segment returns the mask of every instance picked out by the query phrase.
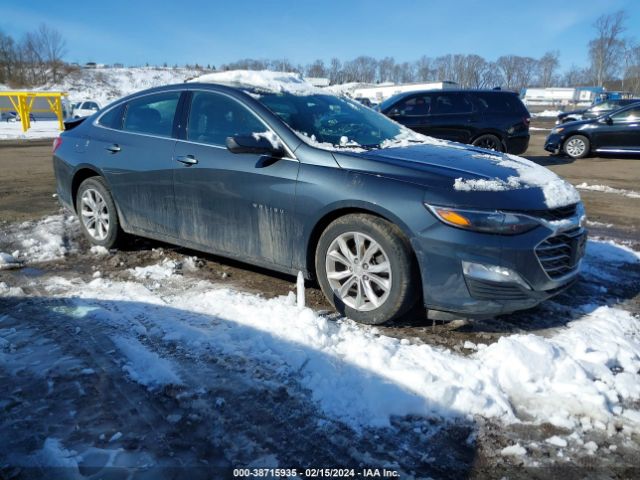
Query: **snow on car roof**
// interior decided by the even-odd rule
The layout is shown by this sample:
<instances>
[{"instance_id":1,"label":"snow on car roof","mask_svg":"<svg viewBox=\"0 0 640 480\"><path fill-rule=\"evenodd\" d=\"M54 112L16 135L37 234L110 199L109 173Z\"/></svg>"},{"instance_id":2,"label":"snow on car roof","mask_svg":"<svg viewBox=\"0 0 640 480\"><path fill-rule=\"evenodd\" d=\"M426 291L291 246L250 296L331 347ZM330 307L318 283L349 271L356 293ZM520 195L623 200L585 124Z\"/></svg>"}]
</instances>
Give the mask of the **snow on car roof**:
<instances>
[{"instance_id":1,"label":"snow on car roof","mask_svg":"<svg viewBox=\"0 0 640 480\"><path fill-rule=\"evenodd\" d=\"M292 72L278 72L266 70L257 71L243 70L230 70L232 71L216 72L207 74L188 80L188 82L211 83L219 84L243 88L247 88L279 93L286 92L299 95L322 94L331 94L331 93L314 86L302 78L299 74Z\"/></svg>"}]
</instances>

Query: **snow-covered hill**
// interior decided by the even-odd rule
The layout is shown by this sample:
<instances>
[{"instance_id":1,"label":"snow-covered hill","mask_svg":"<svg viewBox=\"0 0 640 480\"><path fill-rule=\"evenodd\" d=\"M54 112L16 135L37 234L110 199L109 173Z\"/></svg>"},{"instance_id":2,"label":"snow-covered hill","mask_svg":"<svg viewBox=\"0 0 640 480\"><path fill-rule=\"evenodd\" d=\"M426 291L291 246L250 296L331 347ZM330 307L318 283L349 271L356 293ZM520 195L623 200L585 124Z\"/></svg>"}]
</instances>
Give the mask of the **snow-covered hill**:
<instances>
[{"instance_id":1,"label":"snow-covered hill","mask_svg":"<svg viewBox=\"0 0 640 480\"><path fill-rule=\"evenodd\" d=\"M69 93L69 100L73 102L88 99L96 100L104 105L118 98L145 89L170 84L181 83L190 78L206 73L206 71L186 68L142 67L133 67L129 68L108 68L91 70L85 69L69 74L62 82L39 87L38 90L61 90Z\"/></svg>"}]
</instances>

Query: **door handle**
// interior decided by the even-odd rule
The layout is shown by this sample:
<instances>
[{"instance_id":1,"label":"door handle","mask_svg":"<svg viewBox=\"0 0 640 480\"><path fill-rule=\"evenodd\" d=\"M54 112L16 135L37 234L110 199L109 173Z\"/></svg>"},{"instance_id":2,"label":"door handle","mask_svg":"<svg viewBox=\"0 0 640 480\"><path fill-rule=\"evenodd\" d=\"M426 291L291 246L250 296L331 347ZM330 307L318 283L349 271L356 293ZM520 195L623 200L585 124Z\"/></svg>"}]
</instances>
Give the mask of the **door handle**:
<instances>
[{"instance_id":1,"label":"door handle","mask_svg":"<svg viewBox=\"0 0 640 480\"><path fill-rule=\"evenodd\" d=\"M121 147L120 146L116 144L113 144L104 148L112 153L117 153L121 151Z\"/></svg>"},{"instance_id":2,"label":"door handle","mask_svg":"<svg viewBox=\"0 0 640 480\"><path fill-rule=\"evenodd\" d=\"M198 160L192 155L182 155L176 157L176 160L188 166L194 165L198 163Z\"/></svg>"}]
</instances>

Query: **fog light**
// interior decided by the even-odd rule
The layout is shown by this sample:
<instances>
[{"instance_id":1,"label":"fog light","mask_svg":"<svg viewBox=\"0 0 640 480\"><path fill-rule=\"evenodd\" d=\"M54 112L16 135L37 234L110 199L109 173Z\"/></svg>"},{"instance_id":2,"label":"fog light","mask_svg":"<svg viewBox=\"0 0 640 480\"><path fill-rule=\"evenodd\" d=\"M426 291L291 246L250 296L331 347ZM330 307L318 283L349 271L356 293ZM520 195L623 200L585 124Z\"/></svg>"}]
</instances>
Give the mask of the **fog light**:
<instances>
[{"instance_id":1,"label":"fog light","mask_svg":"<svg viewBox=\"0 0 640 480\"><path fill-rule=\"evenodd\" d=\"M476 279L496 282L509 283L515 283L526 289L531 290L531 288L517 272L507 268L495 265L489 265L464 261L462 263L464 275Z\"/></svg>"}]
</instances>

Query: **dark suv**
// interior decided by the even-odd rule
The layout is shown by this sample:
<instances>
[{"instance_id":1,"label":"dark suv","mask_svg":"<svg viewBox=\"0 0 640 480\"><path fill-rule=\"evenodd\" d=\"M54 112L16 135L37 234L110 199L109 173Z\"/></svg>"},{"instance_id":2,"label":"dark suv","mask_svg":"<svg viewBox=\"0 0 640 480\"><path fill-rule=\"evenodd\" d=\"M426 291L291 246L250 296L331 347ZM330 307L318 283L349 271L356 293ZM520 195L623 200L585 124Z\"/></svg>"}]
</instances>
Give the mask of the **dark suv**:
<instances>
[{"instance_id":1,"label":"dark suv","mask_svg":"<svg viewBox=\"0 0 640 480\"><path fill-rule=\"evenodd\" d=\"M380 104L379 110L390 118L420 133L434 137L473 145L502 152L521 154L528 150L530 114L516 93L504 91L462 90L440 90L403 93L393 96Z\"/></svg>"}]
</instances>

